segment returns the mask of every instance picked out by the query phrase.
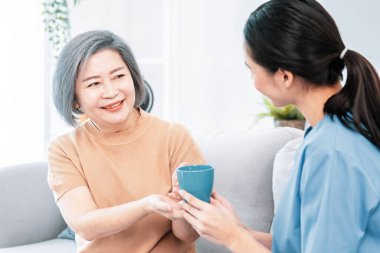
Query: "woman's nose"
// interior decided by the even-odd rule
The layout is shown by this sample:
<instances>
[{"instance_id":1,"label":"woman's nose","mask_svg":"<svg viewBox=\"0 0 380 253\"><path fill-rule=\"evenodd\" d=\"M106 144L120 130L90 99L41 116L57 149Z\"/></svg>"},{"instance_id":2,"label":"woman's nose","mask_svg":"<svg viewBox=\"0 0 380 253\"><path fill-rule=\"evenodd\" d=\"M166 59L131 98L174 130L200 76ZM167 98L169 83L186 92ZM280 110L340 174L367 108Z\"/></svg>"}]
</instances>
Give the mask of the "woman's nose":
<instances>
[{"instance_id":1,"label":"woman's nose","mask_svg":"<svg viewBox=\"0 0 380 253\"><path fill-rule=\"evenodd\" d=\"M117 96L118 92L118 91L111 83L107 82L106 82L104 86L104 90L103 95L104 98L113 98Z\"/></svg>"}]
</instances>

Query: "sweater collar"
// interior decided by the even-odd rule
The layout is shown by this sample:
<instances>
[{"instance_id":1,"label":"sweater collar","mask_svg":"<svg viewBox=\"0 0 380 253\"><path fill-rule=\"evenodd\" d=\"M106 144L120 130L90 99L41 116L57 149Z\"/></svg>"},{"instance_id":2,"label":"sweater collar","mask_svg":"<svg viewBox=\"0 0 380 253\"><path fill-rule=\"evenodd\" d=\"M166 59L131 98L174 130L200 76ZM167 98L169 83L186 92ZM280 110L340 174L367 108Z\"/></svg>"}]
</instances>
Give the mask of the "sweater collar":
<instances>
[{"instance_id":1,"label":"sweater collar","mask_svg":"<svg viewBox=\"0 0 380 253\"><path fill-rule=\"evenodd\" d=\"M110 145L121 145L129 143L135 140L141 136L146 130L149 126L151 121L151 115L146 112L139 107L140 117L137 124L133 127L123 131L115 133L103 133L93 124L91 120L87 120L84 124L84 127L89 134L95 139L99 142Z\"/></svg>"}]
</instances>

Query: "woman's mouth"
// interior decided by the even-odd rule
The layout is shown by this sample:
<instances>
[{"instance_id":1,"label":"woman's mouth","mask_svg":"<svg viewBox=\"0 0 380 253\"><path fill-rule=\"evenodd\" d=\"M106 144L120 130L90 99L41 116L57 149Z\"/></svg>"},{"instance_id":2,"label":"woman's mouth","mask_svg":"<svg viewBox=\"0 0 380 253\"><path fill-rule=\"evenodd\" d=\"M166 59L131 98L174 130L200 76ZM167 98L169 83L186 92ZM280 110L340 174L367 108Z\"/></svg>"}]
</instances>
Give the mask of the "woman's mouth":
<instances>
[{"instance_id":1,"label":"woman's mouth","mask_svg":"<svg viewBox=\"0 0 380 253\"><path fill-rule=\"evenodd\" d=\"M114 112L115 111L119 111L117 110L121 109L122 105L125 100L126 99L119 101L105 106L100 108L105 109L106 109L106 110Z\"/></svg>"}]
</instances>

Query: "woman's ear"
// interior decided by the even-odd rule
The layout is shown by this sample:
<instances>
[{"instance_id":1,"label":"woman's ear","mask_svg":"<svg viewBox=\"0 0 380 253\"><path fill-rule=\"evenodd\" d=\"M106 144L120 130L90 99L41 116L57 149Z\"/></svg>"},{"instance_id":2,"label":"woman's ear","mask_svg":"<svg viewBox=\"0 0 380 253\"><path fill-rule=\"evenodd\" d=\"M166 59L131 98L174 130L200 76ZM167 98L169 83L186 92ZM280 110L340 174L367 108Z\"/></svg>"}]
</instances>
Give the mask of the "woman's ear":
<instances>
[{"instance_id":1,"label":"woman's ear","mask_svg":"<svg viewBox=\"0 0 380 253\"><path fill-rule=\"evenodd\" d=\"M286 89L288 89L292 87L294 79L294 75L292 72L282 69L278 69L275 73L275 80L279 87Z\"/></svg>"}]
</instances>

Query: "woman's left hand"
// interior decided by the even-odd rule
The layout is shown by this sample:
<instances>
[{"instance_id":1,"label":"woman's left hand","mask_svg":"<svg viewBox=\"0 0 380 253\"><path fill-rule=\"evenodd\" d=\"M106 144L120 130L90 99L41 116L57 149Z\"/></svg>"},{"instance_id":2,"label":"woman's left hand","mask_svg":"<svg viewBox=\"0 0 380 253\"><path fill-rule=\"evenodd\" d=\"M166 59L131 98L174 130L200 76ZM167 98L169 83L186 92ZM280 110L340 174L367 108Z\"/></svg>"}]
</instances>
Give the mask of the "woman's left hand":
<instances>
[{"instance_id":1,"label":"woman's left hand","mask_svg":"<svg viewBox=\"0 0 380 253\"><path fill-rule=\"evenodd\" d=\"M181 202L182 208L187 211L183 215L184 217L201 236L215 243L227 246L235 242L237 237L242 229L241 224L230 204L227 208L226 203L220 202L220 195L216 198L215 192L210 200L211 204L201 201L185 191L179 190L180 195L188 202Z\"/></svg>"}]
</instances>

